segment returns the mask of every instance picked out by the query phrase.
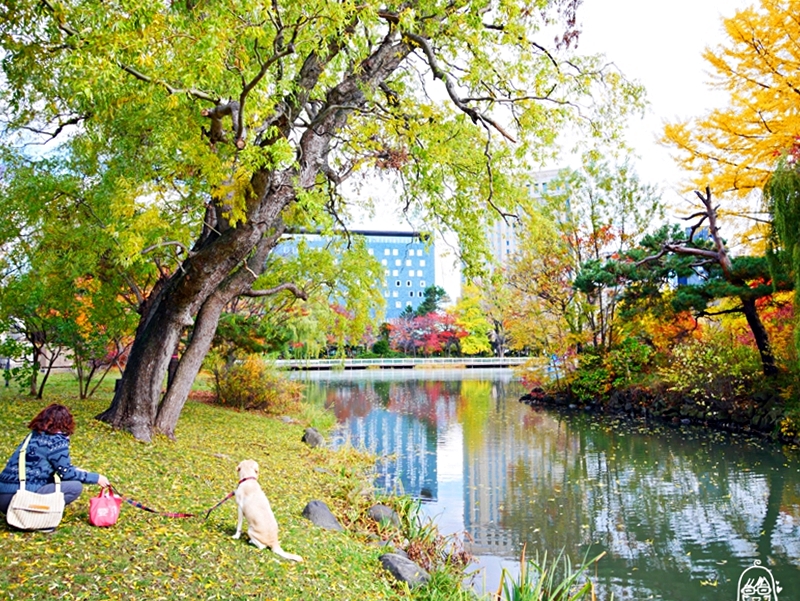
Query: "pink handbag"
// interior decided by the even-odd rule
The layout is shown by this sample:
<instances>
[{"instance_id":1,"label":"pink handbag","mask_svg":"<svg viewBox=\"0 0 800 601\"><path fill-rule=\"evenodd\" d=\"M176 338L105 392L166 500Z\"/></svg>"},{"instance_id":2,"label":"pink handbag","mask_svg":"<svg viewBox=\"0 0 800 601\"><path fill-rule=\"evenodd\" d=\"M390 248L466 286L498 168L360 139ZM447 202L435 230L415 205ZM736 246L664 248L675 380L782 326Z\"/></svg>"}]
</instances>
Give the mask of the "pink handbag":
<instances>
[{"instance_id":1,"label":"pink handbag","mask_svg":"<svg viewBox=\"0 0 800 601\"><path fill-rule=\"evenodd\" d=\"M110 486L102 489L98 495L90 499L89 516L89 521L93 526L102 527L112 526L116 523L119 516L120 507L123 499L115 494Z\"/></svg>"}]
</instances>

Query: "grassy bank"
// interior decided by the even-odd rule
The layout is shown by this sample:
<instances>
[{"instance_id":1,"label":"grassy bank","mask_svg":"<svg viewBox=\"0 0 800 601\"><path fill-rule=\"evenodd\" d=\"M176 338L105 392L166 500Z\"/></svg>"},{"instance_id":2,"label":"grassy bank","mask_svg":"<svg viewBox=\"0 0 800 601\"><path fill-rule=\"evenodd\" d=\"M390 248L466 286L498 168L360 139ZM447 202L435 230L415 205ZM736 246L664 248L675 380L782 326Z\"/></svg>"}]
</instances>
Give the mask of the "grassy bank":
<instances>
[{"instance_id":1,"label":"grassy bank","mask_svg":"<svg viewBox=\"0 0 800 601\"><path fill-rule=\"evenodd\" d=\"M76 417L77 429L72 438L73 463L86 469L104 473L120 493L156 510L199 514L194 518L176 519L156 515L123 503L120 521L111 528L93 528L88 522L88 499L100 491L95 485L86 488L81 498L67 508L62 525L52 534L16 532L0 524L0 588L7 599L166 600L193 599L315 600L461 598L461 593L405 592L381 566L378 558L384 551L371 543L363 513L374 499L365 474L371 464L370 459L352 451L313 450L300 441L305 423L292 423L189 401L181 417L175 442L162 437L146 445L93 419L111 400L110 384L96 399L80 401L62 386L52 386L44 401L31 400L12 388L0 388L0 461L5 462L27 431L26 422L51 401L69 405ZM259 551L243 539L232 540L236 524L236 505L232 499L203 519L205 512L236 487L236 464L247 457L261 464L261 480L280 525L282 548L306 558L302 564L282 560L268 551ZM314 498L324 501L348 529L345 533L322 530L300 515L305 504Z\"/></svg>"}]
</instances>

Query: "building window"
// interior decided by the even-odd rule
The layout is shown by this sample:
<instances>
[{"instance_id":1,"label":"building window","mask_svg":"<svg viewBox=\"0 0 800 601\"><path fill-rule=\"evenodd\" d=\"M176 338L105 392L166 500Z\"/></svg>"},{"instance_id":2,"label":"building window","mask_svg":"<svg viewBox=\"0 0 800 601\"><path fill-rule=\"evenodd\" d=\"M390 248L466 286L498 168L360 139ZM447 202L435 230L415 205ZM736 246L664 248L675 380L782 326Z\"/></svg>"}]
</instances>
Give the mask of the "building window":
<instances>
[{"instance_id":1,"label":"building window","mask_svg":"<svg viewBox=\"0 0 800 601\"><path fill-rule=\"evenodd\" d=\"M380 261L383 266L387 266L388 265L388 261L386 259L384 259Z\"/></svg>"},{"instance_id":2,"label":"building window","mask_svg":"<svg viewBox=\"0 0 800 601\"><path fill-rule=\"evenodd\" d=\"M420 280L419 285L424 288L426 285L425 281L424 280Z\"/></svg>"},{"instance_id":3,"label":"building window","mask_svg":"<svg viewBox=\"0 0 800 601\"><path fill-rule=\"evenodd\" d=\"M389 269L385 270L385 275L388 276L390 275L390 271L388 270Z\"/></svg>"},{"instance_id":4,"label":"building window","mask_svg":"<svg viewBox=\"0 0 800 601\"><path fill-rule=\"evenodd\" d=\"M412 302L410 301L406 301L406 306L410 307L412 306Z\"/></svg>"},{"instance_id":5,"label":"building window","mask_svg":"<svg viewBox=\"0 0 800 601\"><path fill-rule=\"evenodd\" d=\"M414 292L413 290L409 292L409 295L410 297L414 297Z\"/></svg>"},{"instance_id":6,"label":"building window","mask_svg":"<svg viewBox=\"0 0 800 601\"><path fill-rule=\"evenodd\" d=\"M398 256L398 249L392 249L392 255L394 256Z\"/></svg>"},{"instance_id":7,"label":"building window","mask_svg":"<svg viewBox=\"0 0 800 601\"><path fill-rule=\"evenodd\" d=\"M400 287L401 285L401 281L399 280L397 280L395 285L397 286L395 287Z\"/></svg>"},{"instance_id":8,"label":"building window","mask_svg":"<svg viewBox=\"0 0 800 601\"><path fill-rule=\"evenodd\" d=\"M368 249L368 254L371 256L375 255L374 254L374 253L373 249L369 248L371 249Z\"/></svg>"},{"instance_id":9,"label":"building window","mask_svg":"<svg viewBox=\"0 0 800 601\"><path fill-rule=\"evenodd\" d=\"M412 283L409 279L406 283L407 288L412 286Z\"/></svg>"},{"instance_id":10,"label":"building window","mask_svg":"<svg viewBox=\"0 0 800 601\"><path fill-rule=\"evenodd\" d=\"M396 260L395 261L395 266L400 266L402 263L403 262L399 259L398 259Z\"/></svg>"},{"instance_id":11,"label":"building window","mask_svg":"<svg viewBox=\"0 0 800 601\"><path fill-rule=\"evenodd\" d=\"M406 260L405 264L408 268L409 267L412 265L412 261L410 260Z\"/></svg>"},{"instance_id":12,"label":"building window","mask_svg":"<svg viewBox=\"0 0 800 601\"><path fill-rule=\"evenodd\" d=\"M399 271L397 270L393 270L392 273L393 276L396 277L399 275Z\"/></svg>"},{"instance_id":13,"label":"building window","mask_svg":"<svg viewBox=\"0 0 800 601\"><path fill-rule=\"evenodd\" d=\"M425 267L425 261L423 258L419 263L420 267Z\"/></svg>"},{"instance_id":14,"label":"building window","mask_svg":"<svg viewBox=\"0 0 800 601\"><path fill-rule=\"evenodd\" d=\"M398 292L396 291L392 291L392 296L393 298L397 298L398 296Z\"/></svg>"},{"instance_id":15,"label":"building window","mask_svg":"<svg viewBox=\"0 0 800 601\"><path fill-rule=\"evenodd\" d=\"M385 250L384 248L384 255L388 256L389 254L390 256L390 251L387 247Z\"/></svg>"},{"instance_id":16,"label":"building window","mask_svg":"<svg viewBox=\"0 0 800 601\"><path fill-rule=\"evenodd\" d=\"M402 304L400 301L396 301L398 302L395 302L395 308L401 308Z\"/></svg>"}]
</instances>

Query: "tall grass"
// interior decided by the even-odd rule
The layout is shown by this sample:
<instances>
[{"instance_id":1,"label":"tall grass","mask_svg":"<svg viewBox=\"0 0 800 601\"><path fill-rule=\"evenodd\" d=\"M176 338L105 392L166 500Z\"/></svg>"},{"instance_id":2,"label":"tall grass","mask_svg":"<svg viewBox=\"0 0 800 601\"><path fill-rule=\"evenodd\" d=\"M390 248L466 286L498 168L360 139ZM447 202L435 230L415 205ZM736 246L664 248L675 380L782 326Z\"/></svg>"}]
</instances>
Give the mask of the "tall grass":
<instances>
[{"instance_id":1,"label":"tall grass","mask_svg":"<svg viewBox=\"0 0 800 601\"><path fill-rule=\"evenodd\" d=\"M577 601L583 599L596 600L594 585L587 576L587 570L605 554L605 551L592 559L584 558L581 564L573 566L568 556L561 551L553 561L545 552L541 558L537 554L534 559L526 559L524 547L520 561L520 574L514 579L504 568L496 599L508 601ZM613 597L608 601L613 601Z\"/></svg>"}]
</instances>

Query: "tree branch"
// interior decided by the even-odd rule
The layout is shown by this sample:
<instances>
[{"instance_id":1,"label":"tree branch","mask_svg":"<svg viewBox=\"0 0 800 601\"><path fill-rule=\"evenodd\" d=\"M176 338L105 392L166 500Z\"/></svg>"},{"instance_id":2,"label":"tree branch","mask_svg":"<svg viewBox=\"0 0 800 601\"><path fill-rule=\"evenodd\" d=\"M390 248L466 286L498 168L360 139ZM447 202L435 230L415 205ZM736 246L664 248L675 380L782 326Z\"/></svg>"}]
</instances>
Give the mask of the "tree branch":
<instances>
[{"instance_id":1,"label":"tree branch","mask_svg":"<svg viewBox=\"0 0 800 601\"><path fill-rule=\"evenodd\" d=\"M219 103L220 99L206 92L192 88L184 89L174 87L165 82L152 78L125 64L118 62L117 65L124 71L136 78L144 82L161 86L171 94L185 94L201 100L209 101L215 104Z\"/></svg>"},{"instance_id":2,"label":"tree branch","mask_svg":"<svg viewBox=\"0 0 800 601\"><path fill-rule=\"evenodd\" d=\"M456 91L451 78L439 67L438 62L432 48L426 39L416 34L407 32L402 35L410 40L424 52L434 78L441 80L445 85L448 95L457 108L466 114L472 119L473 123L481 122L494 128L502 135L510 141L516 143L516 140L501 126L494 120L486 115L475 109L468 106L463 99L459 97Z\"/></svg>"},{"instance_id":3,"label":"tree branch","mask_svg":"<svg viewBox=\"0 0 800 601\"><path fill-rule=\"evenodd\" d=\"M142 250L140 254L146 254L157 248L168 246L178 246L184 252L188 255L191 254L189 250L184 244L179 241L168 241L155 244L150 246Z\"/></svg>"},{"instance_id":4,"label":"tree branch","mask_svg":"<svg viewBox=\"0 0 800 601\"><path fill-rule=\"evenodd\" d=\"M251 290L242 294L242 296L253 297L261 297L274 295L284 290L288 290L293 293L295 297L305 300L308 298L306 292L294 283L284 283L268 289L258 290Z\"/></svg>"}]
</instances>

